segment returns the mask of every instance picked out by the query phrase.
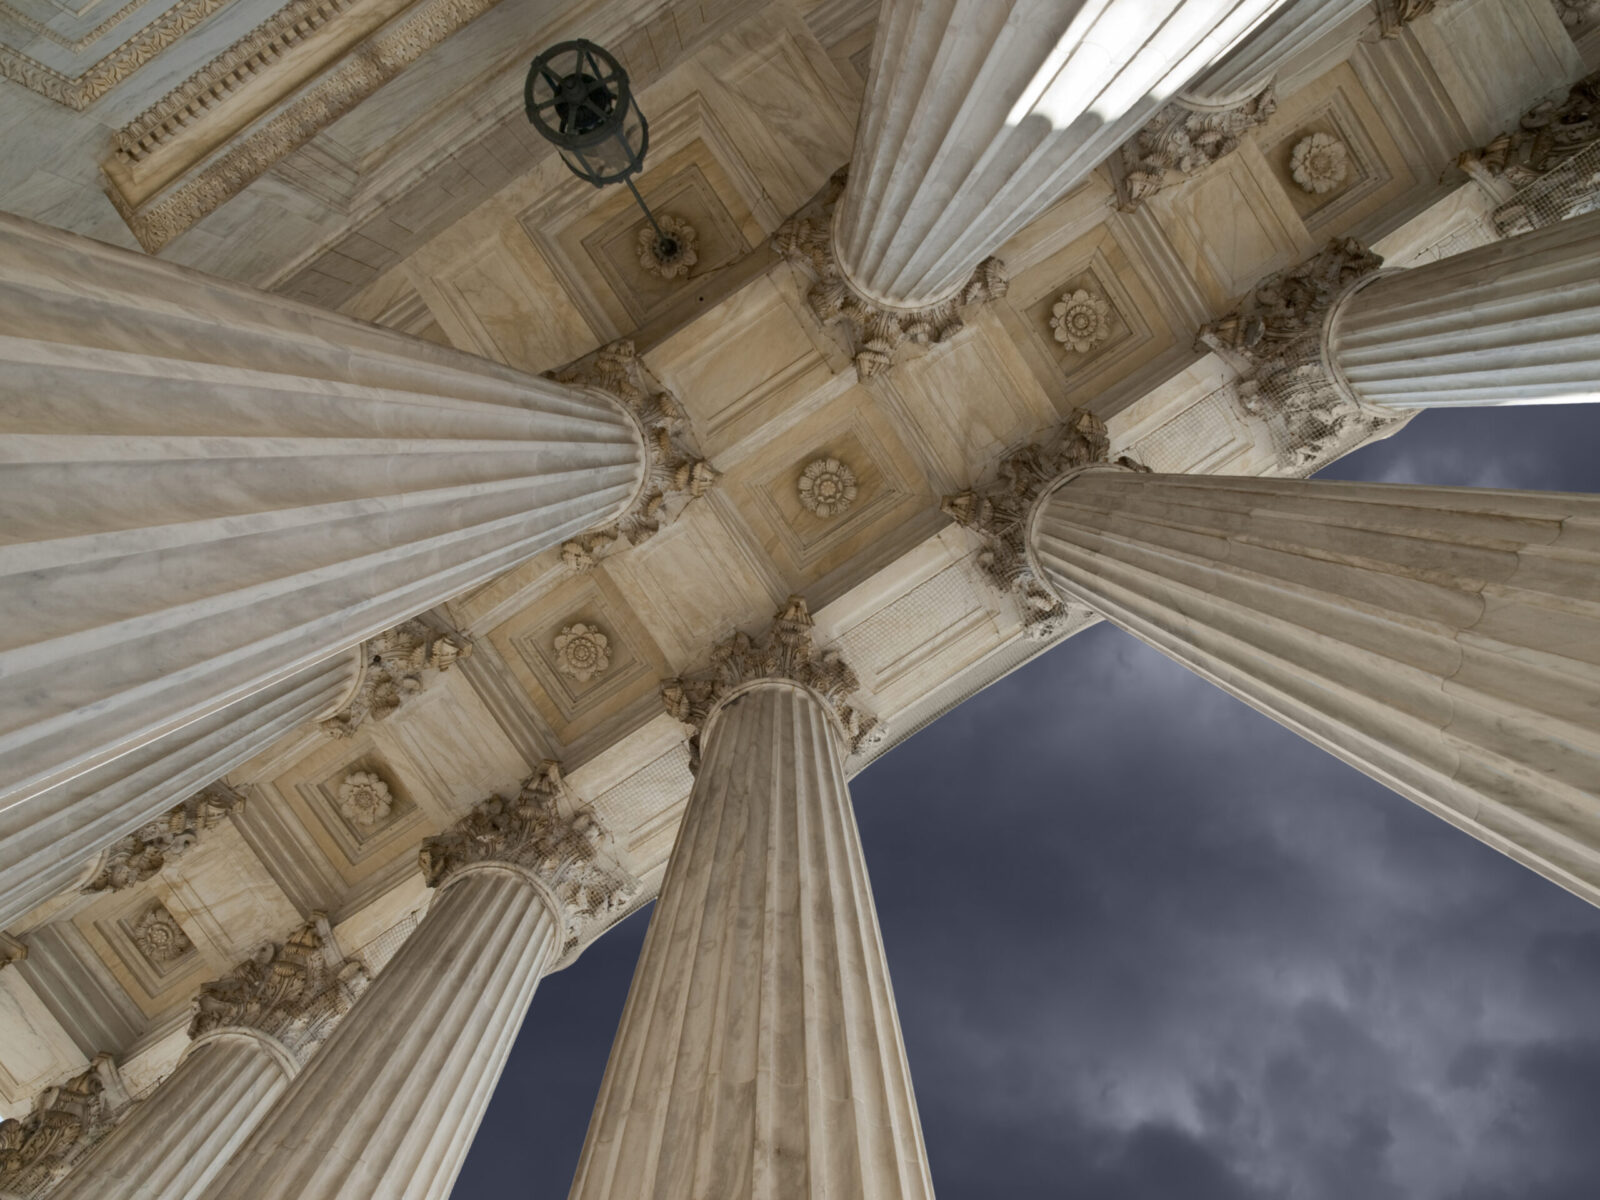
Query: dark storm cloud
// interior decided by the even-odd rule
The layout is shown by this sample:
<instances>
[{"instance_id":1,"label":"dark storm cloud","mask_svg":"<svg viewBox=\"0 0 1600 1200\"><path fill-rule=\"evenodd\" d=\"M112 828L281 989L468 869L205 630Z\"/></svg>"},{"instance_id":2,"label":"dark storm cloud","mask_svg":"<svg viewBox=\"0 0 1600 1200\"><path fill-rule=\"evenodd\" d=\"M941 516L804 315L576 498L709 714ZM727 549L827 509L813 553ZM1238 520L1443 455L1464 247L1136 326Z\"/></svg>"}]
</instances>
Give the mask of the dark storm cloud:
<instances>
[{"instance_id":1,"label":"dark storm cloud","mask_svg":"<svg viewBox=\"0 0 1600 1200\"><path fill-rule=\"evenodd\" d=\"M853 786L938 1193L945 1200L1034 1197L1127 1200L1591 1200L1600 1171L1600 1007L1600 913L1453 830L1110 627L1098 626L977 697L873 766ZM637 917L542 987L456 1193L460 1197L564 1197L644 927ZM1600 415L1590 408L1427 412L1393 439L1367 449L1328 472L1343 478L1600 491Z\"/></svg>"}]
</instances>

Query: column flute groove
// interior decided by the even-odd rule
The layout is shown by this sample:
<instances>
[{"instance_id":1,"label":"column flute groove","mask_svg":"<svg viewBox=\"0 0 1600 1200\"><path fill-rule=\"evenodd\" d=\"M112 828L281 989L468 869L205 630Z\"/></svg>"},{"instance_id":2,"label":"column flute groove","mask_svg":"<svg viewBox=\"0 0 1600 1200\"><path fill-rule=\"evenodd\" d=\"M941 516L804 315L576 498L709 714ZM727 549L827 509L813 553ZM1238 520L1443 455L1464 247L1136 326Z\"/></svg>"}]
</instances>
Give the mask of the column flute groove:
<instances>
[{"instance_id":1,"label":"column flute groove","mask_svg":"<svg viewBox=\"0 0 1600 1200\"><path fill-rule=\"evenodd\" d=\"M515 800L487 800L449 831L425 842L420 860L430 885L440 888L422 923L204 1194L209 1200L443 1200L448 1195L541 976L574 958L585 935L621 912L637 881L598 856L599 828L566 796L556 765L548 762Z\"/></svg>"},{"instance_id":2,"label":"column flute groove","mask_svg":"<svg viewBox=\"0 0 1600 1200\"><path fill-rule=\"evenodd\" d=\"M885 1009L887 973L844 779L844 755L875 733L875 722L844 701L857 682L838 656L813 650L805 603L794 597L760 642L740 634L713 652L713 676L674 680L662 688L669 712L695 726L697 778L612 1052L572 1192L575 1200L738 1195L770 1200L800 1197L930 1197L931 1186L898 1025Z\"/></svg>"}]
</instances>

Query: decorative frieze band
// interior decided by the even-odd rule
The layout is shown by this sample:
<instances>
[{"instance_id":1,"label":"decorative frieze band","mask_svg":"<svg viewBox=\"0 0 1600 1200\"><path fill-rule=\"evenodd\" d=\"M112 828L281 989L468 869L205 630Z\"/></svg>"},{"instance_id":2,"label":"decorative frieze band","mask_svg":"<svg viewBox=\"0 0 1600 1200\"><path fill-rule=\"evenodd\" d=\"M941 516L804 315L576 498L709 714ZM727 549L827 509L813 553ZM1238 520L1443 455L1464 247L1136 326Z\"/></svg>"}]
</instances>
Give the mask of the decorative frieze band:
<instances>
[{"instance_id":1,"label":"decorative frieze band","mask_svg":"<svg viewBox=\"0 0 1600 1200\"><path fill-rule=\"evenodd\" d=\"M807 292L807 304L825 327L843 324L847 330L859 379L864 380L890 367L897 349L905 342L924 345L946 341L963 328L961 310L970 305L989 302L1005 295L1008 285L1002 260L992 257L981 262L961 292L949 301L923 309L897 309L875 303L852 289L840 268L833 249L833 214L847 182L848 168L841 168L807 206L780 226L772 238L773 247L791 263L815 279Z\"/></svg>"},{"instance_id":2,"label":"decorative frieze band","mask_svg":"<svg viewBox=\"0 0 1600 1200\"><path fill-rule=\"evenodd\" d=\"M94 875L80 890L86 893L126 889L151 878L194 846L201 835L244 807L245 797L220 779L170 810L159 819L141 827L106 850Z\"/></svg>"},{"instance_id":3,"label":"decorative frieze band","mask_svg":"<svg viewBox=\"0 0 1600 1200\"><path fill-rule=\"evenodd\" d=\"M0 1196L37 1196L61 1180L81 1154L110 1126L130 1100L110 1054L97 1054L88 1069L63 1083L41 1092L27 1118L0 1120Z\"/></svg>"},{"instance_id":4,"label":"decorative frieze band","mask_svg":"<svg viewBox=\"0 0 1600 1200\"><path fill-rule=\"evenodd\" d=\"M477 864L501 863L527 870L559 904L564 928L562 955L568 954L591 929L602 927L624 911L638 887L638 880L599 851L605 832L590 812L582 811L566 790L559 763L547 759L513 799L488 798L448 830L425 841L418 856L428 886L437 888L447 883L455 873Z\"/></svg>"},{"instance_id":5,"label":"decorative frieze band","mask_svg":"<svg viewBox=\"0 0 1600 1200\"><path fill-rule=\"evenodd\" d=\"M1077 410L1047 439L1029 445L1002 461L992 483L943 498L941 511L982 538L984 546L977 559L979 567L998 590L1015 596L1021 609L1025 637L1044 641L1059 635L1071 621L1071 611L1030 567L1026 551L1026 523L1031 506L1054 479L1071 469L1109 460L1109 438L1104 423L1087 409ZM1129 459L1121 458L1116 461L1134 470L1147 469Z\"/></svg>"},{"instance_id":6,"label":"decorative frieze band","mask_svg":"<svg viewBox=\"0 0 1600 1200\"><path fill-rule=\"evenodd\" d=\"M688 503L703 496L715 483L718 475L708 462L696 454L690 442L687 416L678 401L661 386L639 357L632 341L624 339L608 345L549 375L555 381L597 388L619 399L639 425L649 459L647 479L633 505L615 523L585 533L561 546L563 560L570 568L581 571L592 568L597 561L622 548L643 543L675 518Z\"/></svg>"},{"instance_id":7,"label":"decorative frieze band","mask_svg":"<svg viewBox=\"0 0 1600 1200\"><path fill-rule=\"evenodd\" d=\"M1282 448L1287 469L1303 468L1324 459L1336 447L1403 418L1360 407L1334 375L1323 351L1323 333L1330 311L1353 286L1377 272L1384 262L1355 239L1336 239L1307 261L1265 278L1235 311L1200 328L1195 348L1213 350L1240 373L1236 392L1246 413L1267 420Z\"/></svg>"},{"instance_id":8,"label":"decorative frieze band","mask_svg":"<svg viewBox=\"0 0 1600 1200\"><path fill-rule=\"evenodd\" d=\"M697 729L691 741L691 769L699 768L699 735L709 717L722 700L742 684L764 679L788 679L814 691L828 704L838 718L853 753L882 738L886 732L875 717L854 707L847 699L861 687L858 678L836 650L818 650L813 641L814 622L802 597L792 595L764 635L756 639L740 631L713 648L708 672L671 679L662 685L661 693L668 715Z\"/></svg>"},{"instance_id":9,"label":"decorative frieze band","mask_svg":"<svg viewBox=\"0 0 1600 1200\"><path fill-rule=\"evenodd\" d=\"M471 653L471 642L460 634L438 631L415 619L377 636L363 646L363 674L351 699L340 712L320 723L325 732L338 739L352 736L366 720L381 721L398 709L407 698L421 691L427 679L446 670Z\"/></svg>"},{"instance_id":10,"label":"decorative frieze band","mask_svg":"<svg viewBox=\"0 0 1600 1200\"><path fill-rule=\"evenodd\" d=\"M345 959L337 946L326 913L317 913L282 943L266 943L227 975L201 986L188 1032L193 1040L229 1028L249 1028L271 1036L302 1062L324 1040L369 982L365 967L357 961Z\"/></svg>"}]
</instances>

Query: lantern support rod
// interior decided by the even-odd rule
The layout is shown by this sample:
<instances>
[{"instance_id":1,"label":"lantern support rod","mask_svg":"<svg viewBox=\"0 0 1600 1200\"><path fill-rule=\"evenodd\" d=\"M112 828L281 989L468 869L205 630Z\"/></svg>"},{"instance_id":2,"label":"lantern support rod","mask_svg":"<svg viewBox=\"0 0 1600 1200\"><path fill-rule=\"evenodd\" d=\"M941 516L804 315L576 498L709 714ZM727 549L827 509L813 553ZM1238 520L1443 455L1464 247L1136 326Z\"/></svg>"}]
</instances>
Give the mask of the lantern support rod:
<instances>
[{"instance_id":1,"label":"lantern support rod","mask_svg":"<svg viewBox=\"0 0 1600 1200\"><path fill-rule=\"evenodd\" d=\"M631 177L626 177L624 181L650 223L655 232L659 246L665 247L671 247L675 245L675 239L664 233L634 184Z\"/></svg>"}]
</instances>

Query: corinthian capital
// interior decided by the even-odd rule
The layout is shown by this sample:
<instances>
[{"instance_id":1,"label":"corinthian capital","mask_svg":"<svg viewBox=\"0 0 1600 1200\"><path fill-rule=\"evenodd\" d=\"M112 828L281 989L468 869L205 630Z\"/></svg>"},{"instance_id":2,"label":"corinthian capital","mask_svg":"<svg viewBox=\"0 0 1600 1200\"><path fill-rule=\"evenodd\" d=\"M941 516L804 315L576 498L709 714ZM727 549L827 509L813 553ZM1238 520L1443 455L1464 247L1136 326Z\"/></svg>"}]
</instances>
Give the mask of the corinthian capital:
<instances>
[{"instance_id":1,"label":"corinthian capital","mask_svg":"<svg viewBox=\"0 0 1600 1200\"><path fill-rule=\"evenodd\" d=\"M772 238L773 247L791 263L815 278L807 293L808 304L823 326L843 325L849 337L859 378L864 380L890 367L897 349L905 342L923 344L943 342L964 328L960 313L965 306L991 301L1005 295L1008 285L1002 260L992 257L981 262L961 291L953 298L928 308L904 309L880 304L852 289L840 268L833 247L833 215L847 178L848 168L841 168L812 202L780 226Z\"/></svg>"},{"instance_id":2,"label":"corinthian capital","mask_svg":"<svg viewBox=\"0 0 1600 1200\"><path fill-rule=\"evenodd\" d=\"M639 358L632 341L620 339L550 375L555 381L597 388L611 394L621 402L640 427L649 461L647 480L635 502L615 523L583 534L562 545L563 560L575 570L592 568L598 559L626 545L639 545L670 523L687 503L702 496L714 485L717 475L708 462L695 454L688 440L688 418L676 399L664 389Z\"/></svg>"},{"instance_id":3,"label":"corinthian capital","mask_svg":"<svg viewBox=\"0 0 1600 1200\"><path fill-rule=\"evenodd\" d=\"M363 673L355 693L343 710L320 723L330 737L349 738L366 720L382 721L399 708L407 698L420 692L429 676L443 672L471 653L471 642L458 634L437 631L415 619L378 635L363 645Z\"/></svg>"},{"instance_id":4,"label":"corinthian capital","mask_svg":"<svg viewBox=\"0 0 1600 1200\"><path fill-rule=\"evenodd\" d=\"M28 1117L0 1121L0 1195L24 1197L41 1196L59 1181L127 1104L128 1096L110 1054L98 1054L86 1071L39 1094Z\"/></svg>"},{"instance_id":5,"label":"corinthian capital","mask_svg":"<svg viewBox=\"0 0 1600 1200\"><path fill-rule=\"evenodd\" d=\"M1109 438L1102 420L1086 410L1078 410L1046 439L1029 445L1001 462L992 483L943 498L941 511L982 538L984 546L976 562L996 589L1016 596L1022 614L1025 636L1041 641L1061 633L1071 615L1066 605L1036 576L1026 556L1026 522L1032 503L1054 479L1071 469L1109 460ZM1124 457L1117 461L1132 469L1146 469Z\"/></svg>"},{"instance_id":6,"label":"corinthian capital","mask_svg":"<svg viewBox=\"0 0 1600 1200\"><path fill-rule=\"evenodd\" d=\"M1116 153L1112 162L1120 208L1131 210L1162 190L1194 175L1238 149L1245 132L1266 122L1276 110L1275 90L1270 84L1258 94L1226 109L1195 110L1177 101L1168 104Z\"/></svg>"},{"instance_id":7,"label":"corinthian capital","mask_svg":"<svg viewBox=\"0 0 1600 1200\"><path fill-rule=\"evenodd\" d=\"M694 676L678 677L663 683L661 693L668 715L697 728L691 743L691 767L698 769L698 736L710 714L727 695L742 684L763 679L787 679L813 690L830 706L842 725L853 752L882 737L883 730L876 718L852 706L847 699L860 688L859 679L836 650L817 650L813 640L813 622L803 597L791 596L783 609L776 614L767 632L757 639L739 631L712 649L709 671Z\"/></svg>"},{"instance_id":8,"label":"corinthian capital","mask_svg":"<svg viewBox=\"0 0 1600 1200\"><path fill-rule=\"evenodd\" d=\"M358 962L344 959L333 937L326 914L318 913L282 943L266 943L224 977L201 985L188 1031L192 1039L227 1028L250 1028L272 1036L303 1061L311 1049L322 1042L368 983L365 968Z\"/></svg>"},{"instance_id":9,"label":"corinthian capital","mask_svg":"<svg viewBox=\"0 0 1600 1200\"><path fill-rule=\"evenodd\" d=\"M1349 440L1359 428L1372 432L1392 419L1359 407L1328 370L1321 341L1329 312L1352 287L1380 270L1383 259L1352 238L1332 240L1322 251L1299 265L1266 277L1235 311L1200 328L1196 348L1213 350L1239 372L1238 399L1247 413L1267 420L1282 448L1284 464L1293 469L1319 462L1335 446Z\"/></svg>"},{"instance_id":10,"label":"corinthian capital","mask_svg":"<svg viewBox=\"0 0 1600 1200\"><path fill-rule=\"evenodd\" d=\"M519 867L537 879L560 904L565 928L563 955L570 951L587 931L621 913L637 889L638 880L600 853L604 832L591 813L580 811L565 786L558 763L547 759L512 800L493 797L481 803L448 830L425 841L418 856L428 887L439 887L464 868L483 863L501 863Z\"/></svg>"},{"instance_id":11,"label":"corinthian capital","mask_svg":"<svg viewBox=\"0 0 1600 1200\"><path fill-rule=\"evenodd\" d=\"M85 893L126 889L152 877L195 845L202 834L245 806L245 797L220 779L203 789L156 820L141 827L106 850L94 875L81 889Z\"/></svg>"},{"instance_id":12,"label":"corinthian capital","mask_svg":"<svg viewBox=\"0 0 1600 1200\"><path fill-rule=\"evenodd\" d=\"M1502 134L1480 149L1468 151L1459 156L1458 165L1501 202L1492 215L1498 232L1507 237L1533 230L1591 209L1600 186L1600 71L1576 82L1564 98L1543 101L1524 114L1515 130ZM1593 18L1600 21L1600 0L1593 0L1586 9Z\"/></svg>"}]
</instances>

